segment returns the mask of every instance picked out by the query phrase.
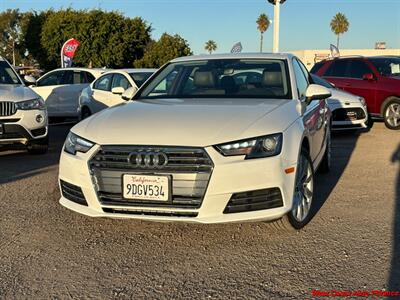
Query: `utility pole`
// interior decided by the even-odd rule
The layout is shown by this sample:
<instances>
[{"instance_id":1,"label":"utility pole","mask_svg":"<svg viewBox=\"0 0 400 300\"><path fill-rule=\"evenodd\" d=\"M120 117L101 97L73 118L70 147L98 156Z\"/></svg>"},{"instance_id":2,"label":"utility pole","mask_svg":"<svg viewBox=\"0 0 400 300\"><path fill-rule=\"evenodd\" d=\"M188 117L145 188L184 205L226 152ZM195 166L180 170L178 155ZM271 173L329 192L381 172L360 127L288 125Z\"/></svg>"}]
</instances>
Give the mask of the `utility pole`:
<instances>
[{"instance_id":1,"label":"utility pole","mask_svg":"<svg viewBox=\"0 0 400 300\"><path fill-rule=\"evenodd\" d=\"M287 0L266 0L270 3L274 5L274 11L273 30L273 51L274 53L279 52L279 33L280 27L279 29L280 23L280 5L284 3Z\"/></svg>"}]
</instances>

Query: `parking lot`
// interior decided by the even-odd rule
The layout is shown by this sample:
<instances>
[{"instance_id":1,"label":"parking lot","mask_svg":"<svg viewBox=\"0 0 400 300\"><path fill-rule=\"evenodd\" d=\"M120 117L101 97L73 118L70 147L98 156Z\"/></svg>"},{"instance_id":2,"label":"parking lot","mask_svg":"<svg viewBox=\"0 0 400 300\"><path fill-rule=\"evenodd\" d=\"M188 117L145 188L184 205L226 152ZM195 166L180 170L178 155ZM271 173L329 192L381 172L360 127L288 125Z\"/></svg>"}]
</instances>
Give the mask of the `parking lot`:
<instances>
[{"instance_id":1,"label":"parking lot","mask_svg":"<svg viewBox=\"0 0 400 300\"><path fill-rule=\"evenodd\" d=\"M53 126L50 130L50 150L47 155L33 156L17 151L0 152L0 298L117 298L121 299L140 298L241 298L312 297L312 290L400 290L400 141L398 132L387 130L382 123L377 123L371 131L358 134L336 133L333 140L333 171L327 175L318 175L317 184L318 211L309 225L299 232L280 232L265 223L206 225L155 223L128 220L94 219L79 215L60 206L58 200L60 196L57 181L59 154L69 126Z\"/></svg>"}]
</instances>

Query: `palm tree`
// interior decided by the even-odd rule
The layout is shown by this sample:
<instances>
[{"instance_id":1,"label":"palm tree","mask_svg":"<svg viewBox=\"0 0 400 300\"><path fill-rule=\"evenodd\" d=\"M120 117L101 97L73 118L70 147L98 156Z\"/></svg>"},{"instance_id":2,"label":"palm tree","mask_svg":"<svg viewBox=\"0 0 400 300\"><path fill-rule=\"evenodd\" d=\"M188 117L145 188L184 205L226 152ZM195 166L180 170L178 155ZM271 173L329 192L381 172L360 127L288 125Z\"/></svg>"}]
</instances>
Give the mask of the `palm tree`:
<instances>
[{"instance_id":1,"label":"palm tree","mask_svg":"<svg viewBox=\"0 0 400 300\"><path fill-rule=\"evenodd\" d=\"M330 25L332 32L336 35L337 35L337 47L339 50L339 40L340 34L342 34L348 31L349 27L349 23L345 15L341 13L337 13L333 18L331 21Z\"/></svg>"},{"instance_id":2,"label":"palm tree","mask_svg":"<svg viewBox=\"0 0 400 300\"><path fill-rule=\"evenodd\" d=\"M215 41L211 40L210 40L206 42L205 47L205 51L206 49L209 53L210 54L217 49L217 45Z\"/></svg>"},{"instance_id":3,"label":"palm tree","mask_svg":"<svg viewBox=\"0 0 400 300\"><path fill-rule=\"evenodd\" d=\"M263 44L263 34L268 30L270 23L270 21L267 15L263 13L258 18L256 22L257 24L257 28L260 32L261 33L260 42L260 52L262 52Z\"/></svg>"}]
</instances>

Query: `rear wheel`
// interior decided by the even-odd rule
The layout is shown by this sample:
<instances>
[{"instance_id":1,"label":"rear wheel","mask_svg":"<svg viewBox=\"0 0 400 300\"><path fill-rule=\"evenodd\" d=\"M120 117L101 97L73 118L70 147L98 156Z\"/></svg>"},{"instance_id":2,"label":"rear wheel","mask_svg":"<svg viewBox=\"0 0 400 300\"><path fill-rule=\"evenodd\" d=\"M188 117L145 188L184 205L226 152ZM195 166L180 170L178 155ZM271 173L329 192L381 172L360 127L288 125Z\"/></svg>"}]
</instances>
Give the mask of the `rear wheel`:
<instances>
[{"instance_id":1,"label":"rear wheel","mask_svg":"<svg viewBox=\"0 0 400 300\"><path fill-rule=\"evenodd\" d=\"M387 102L384 108L383 113L384 121L387 128L394 130L399 130L400 128L400 99L398 98L393 98Z\"/></svg>"},{"instance_id":2,"label":"rear wheel","mask_svg":"<svg viewBox=\"0 0 400 300\"><path fill-rule=\"evenodd\" d=\"M47 153L49 145L48 137L38 140L35 140L30 142L27 147L28 153L33 154L43 154Z\"/></svg>"}]
</instances>

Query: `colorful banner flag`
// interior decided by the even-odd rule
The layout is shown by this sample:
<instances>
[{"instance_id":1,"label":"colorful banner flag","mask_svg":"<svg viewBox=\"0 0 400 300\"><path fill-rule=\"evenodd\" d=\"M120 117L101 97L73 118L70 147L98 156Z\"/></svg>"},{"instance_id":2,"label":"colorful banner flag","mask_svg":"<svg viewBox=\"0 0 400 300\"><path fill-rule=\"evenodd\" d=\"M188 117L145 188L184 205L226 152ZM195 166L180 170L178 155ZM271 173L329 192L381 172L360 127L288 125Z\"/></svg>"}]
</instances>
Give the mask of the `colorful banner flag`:
<instances>
[{"instance_id":1,"label":"colorful banner flag","mask_svg":"<svg viewBox=\"0 0 400 300\"><path fill-rule=\"evenodd\" d=\"M243 49L242 46L241 42L237 42L239 43L234 44L231 50L231 53L240 53L242 50Z\"/></svg>"},{"instance_id":2,"label":"colorful banner flag","mask_svg":"<svg viewBox=\"0 0 400 300\"><path fill-rule=\"evenodd\" d=\"M72 66L72 60L78 47L81 44L76 39L72 38L65 42L61 50L61 67L63 68Z\"/></svg>"}]
</instances>

